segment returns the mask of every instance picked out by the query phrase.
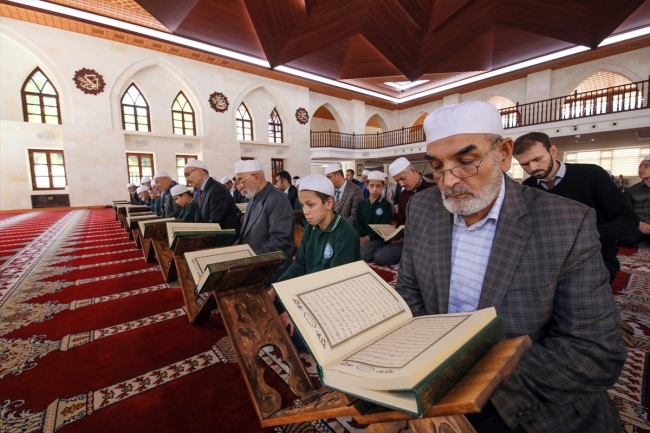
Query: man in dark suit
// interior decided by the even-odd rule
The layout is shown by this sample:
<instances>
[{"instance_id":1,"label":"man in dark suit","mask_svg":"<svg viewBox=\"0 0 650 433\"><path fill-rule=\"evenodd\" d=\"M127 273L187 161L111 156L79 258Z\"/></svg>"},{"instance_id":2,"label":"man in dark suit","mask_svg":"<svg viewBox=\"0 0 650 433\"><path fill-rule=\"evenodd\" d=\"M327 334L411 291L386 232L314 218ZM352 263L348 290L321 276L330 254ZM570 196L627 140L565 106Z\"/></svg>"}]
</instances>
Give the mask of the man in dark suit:
<instances>
[{"instance_id":1,"label":"man in dark suit","mask_svg":"<svg viewBox=\"0 0 650 433\"><path fill-rule=\"evenodd\" d=\"M162 191L161 196L161 216L164 218L177 218L180 214L182 210L182 207L176 204L171 194L171 188L177 184L177 182L173 181L167 172L161 171L154 174L154 179L158 186L159 184L159 190Z\"/></svg>"},{"instance_id":2,"label":"man in dark suit","mask_svg":"<svg viewBox=\"0 0 650 433\"><path fill-rule=\"evenodd\" d=\"M601 254L606 267L610 273L610 284L614 279L620 268L620 264L617 258L618 248L616 244L618 239L625 238L633 234L639 225L639 219L622 193L611 180L611 176L602 168L594 164L566 164L556 159L557 149L551 142L547 134L539 132L531 132L516 139L514 143L513 154L520 164L523 170L531 176L522 183L525 185L580 202L594 209L596 213L597 226L601 243Z\"/></svg>"},{"instance_id":3,"label":"man in dark suit","mask_svg":"<svg viewBox=\"0 0 650 433\"><path fill-rule=\"evenodd\" d=\"M281 191L285 193L290 202L292 209L294 209L298 198L298 191L296 187L291 184L291 178L290 174L286 171L281 171L275 175L275 180L277 188Z\"/></svg>"},{"instance_id":4,"label":"man in dark suit","mask_svg":"<svg viewBox=\"0 0 650 433\"><path fill-rule=\"evenodd\" d=\"M241 231L237 244L248 244L256 254L261 254L279 251L283 251L286 257L285 261L273 272L265 282L267 286L275 282L293 262L294 232L294 212L285 194L266 181L260 162L256 160L237 161L235 168L236 182L240 185L242 194L247 197L249 201Z\"/></svg>"},{"instance_id":5,"label":"man in dark suit","mask_svg":"<svg viewBox=\"0 0 650 433\"><path fill-rule=\"evenodd\" d=\"M334 205L334 211L355 225L357 221L357 217L356 213L358 204L363 200L362 190L344 177L341 164L332 164L325 168L325 175L333 184L335 188Z\"/></svg>"},{"instance_id":6,"label":"man in dark suit","mask_svg":"<svg viewBox=\"0 0 650 433\"><path fill-rule=\"evenodd\" d=\"M127 188L129 192L129 200L130 204L134 205L138 205L139 204L139 200L136 191L138 187L138 186L133 183L127 183Z\"/></svg>"},{"instance_id":7,"label":"man in dark suit","mask_svg":"<svg viewBox=\"0 0 650 433\"><path fill-rule=\"evenodd\" d=\"M219 223L222 229L235 229L239 234L240 224L239 219L237 216L237 208L232 197L227 189L221 183L216 181L211 177L204 162L199 160L189 160L184 169L184 176L190 181L194 188L199 190L198 207L196 213L196 222L213 223Z\"/></svg>"},{"instance_id":8,"label":"man in dark suit","mask_svg":"<svg viewBox=\"0 0 650 433\"><path fill-rule=\"evenodd\" d=\"M467 416L478 432L621 432L619 414L605 391L616 382L627 355L619 329L620 317L608 283L608 273L601 259L595 212L585 205L518 184L502 174L511 167L513 143L512 138L503 138L502 119L493 105L479 101L441 107L426 118L424 126L428 144L426 152L437 186L414 195L408 203L403 254L396 288L416 315L462 312L494 306L505 322L505 339L528 335L534 342L517 367L496 390L481 413Z\"/></svg>"}]
</instances>

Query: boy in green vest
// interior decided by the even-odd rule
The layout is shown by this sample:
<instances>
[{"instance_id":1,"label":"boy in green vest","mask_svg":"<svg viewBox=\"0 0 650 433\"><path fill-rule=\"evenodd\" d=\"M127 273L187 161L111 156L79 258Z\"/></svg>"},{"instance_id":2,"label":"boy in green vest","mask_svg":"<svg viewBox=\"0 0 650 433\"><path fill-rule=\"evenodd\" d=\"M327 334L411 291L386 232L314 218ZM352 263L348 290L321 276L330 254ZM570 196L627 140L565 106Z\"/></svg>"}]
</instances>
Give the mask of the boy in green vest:
<instances>
[{"instance_id":1,"label":"boy in green vest","mask_svg":"<svg viewBox=\"0 0 650 433\"><path fill-rule=\"evenodd\" d=\"M361 202L357 207L357 223L355 227L360 238L360 250L362 260L369 262L374 261L375 252L384 246L386 242L368 225L372 224L391 224L392 218L392 204L380 196L384 186L385 173L378 171L371 171L368 176L368 183L369 197Z\"/></svg>"},{"instance_id":2,"label":"boy in green vest","mask_svg":"<svg viewBox=\"0 0 650 433\"><path fill-rule=\"evenodd\" d=\"M331 181L323 175L315 174L302 178L299 187L298 197L308 224L305 228L304 234L294 262L279 279L278 282L342 265L360 260L360 246L358 234L351 223L333 211L334 203L334 187ZM294 334L294 325L276 296L275 304L278 309L283 324L290 327L290 335Z\"/></svg>"},{"instance_id":3,"label":"boy in green vest","mask_svg":"<svg viewBox=\"0 0 650 433\"><path fill-rule=\"evenodd\" d=\"M197 208L197 203L189 189L185 186L180 184L172 187L171 190L171 194L176 204L182 207L181 213L179 215L176 219L183 220L186 222L195 222L195 216Z\"/></svg>"}]
</instances>

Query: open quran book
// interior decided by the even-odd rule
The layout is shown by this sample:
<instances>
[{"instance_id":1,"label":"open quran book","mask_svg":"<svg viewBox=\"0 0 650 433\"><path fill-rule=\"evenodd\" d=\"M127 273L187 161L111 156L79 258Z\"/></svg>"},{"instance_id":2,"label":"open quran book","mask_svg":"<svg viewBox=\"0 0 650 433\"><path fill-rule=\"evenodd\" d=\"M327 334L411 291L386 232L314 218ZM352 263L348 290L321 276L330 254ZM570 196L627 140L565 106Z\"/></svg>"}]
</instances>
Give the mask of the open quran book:
<instances>
[{"instance_id":1,"label":"open quran book","mask_svg":"<svg viewBox=\"0 0 650 433\"><path fill-rule=\"evenodd\" d=\"M157 216L154 212L146 215L136 215L132 214L126 218L127 222L127 227L131 227L133 222L137 222L141 221L150 220L160 219L161 217Z\"/></svg>"},{"instance_id":2,"label":"open quran book","mask_svg":"<svg viewBox=\"0 0 650 433\"><path fill-rule=\"evenodd\" d=\"M245 213L247 209L248 205L248 203L236 203L236 205L242 213Z\"/></svg>"},{"instance_id":3,"label":"open quran book","mask_svg":"<svg viewBox=\"0 0 650 433\"><path fill-rule=\"evenodd\" d=\"M236 245L236 246L217 248L183 253L196 287L195 292L199 294L213 290L214 286L218 279L218 276L223 274L227 269L245 266L250 266L252 271L256 266L261 270L267 262L277 262L277 266L284 260L285 256L283 252L279 252L256 255L249 245ZM272 272L274 268L269 269Z\"/></svg>"},{"instance_id":4,"label":"open quran book","mask_svg":"<svg viewBox=\"0 0 650 433\"><path fill-rule=\"evenodd\" d=\"M138 227L140 231L142 238L150 237L150 228L154 225L162 222L175 221L175 218L156 218L158 219L142 220L138 220Z\"/></svg>"},{"instance_id":5,"label":"open quran book","mask_svg":"<svg viewBox=\"0 0 650 433\"><path fill-rule=\"evenodd\" d=\"M221 238L219 244L224 245L229 245L233 243L237 236L236 231L233 229L222 230L218 223L190 223L176 220L175 222L166 222L167 230L168 242L171 250L175 247L176 240L181 237L188 236L207 235L212 234Z\"/></svg>"},{"instance_id":6,"label":"open quran book","mask_svg":"<svg viewBox=\"0 0 650 433\"><path fill-rule=\"evenodd\" d=\"M369 227L372 229L386 242L390 241L403 231L405 226L403 225L396 227L389 224L369 224Z\"/></svg>"},{"instance_id":7,"label":"open quran book","mask_svg":"<svg viewBox=\"0 0 650 433\"><path fill-rule=\"evenodd\" d=\"M363 262L359 261L272 285L318 363L319 376L324 386L420 417L457 381L472 367L503 334L503 325L494 308L483 309L476 312L413 317L408 306L396 291Z\"/></svg>"}]
</instances>

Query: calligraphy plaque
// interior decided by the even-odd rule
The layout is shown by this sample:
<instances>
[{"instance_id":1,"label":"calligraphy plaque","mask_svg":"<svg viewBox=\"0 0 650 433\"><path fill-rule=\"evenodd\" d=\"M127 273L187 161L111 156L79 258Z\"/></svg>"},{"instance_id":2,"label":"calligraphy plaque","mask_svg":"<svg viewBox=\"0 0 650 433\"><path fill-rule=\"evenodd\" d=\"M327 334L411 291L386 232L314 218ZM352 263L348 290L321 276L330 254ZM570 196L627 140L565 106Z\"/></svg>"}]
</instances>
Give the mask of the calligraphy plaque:
<instances>
[{"instance_id":1,"label":"calligraphy plaque","mask_svg":"<svg viewBox=\"0 0 650 433\"><path fill-rule=\"evenodd\" d=\"M217 112L221 113L226 111L229 106L229 102L227 97L223 94L219 92L213 92L209 97L209 103L212 108Z\"/></svg>"},{"instance_id":2,"label":"calligraphy plaque","mask_svg":"<svg viewBox=\"0 0 650 433\"><path fill-rule=\"evenodd\" d=\"M299 123L304 125L305 124L309 121L309 115L306 109L302 108L300 108L296 110L296 115L295 113L296 118Z\"/></svg>"},{"instance_id":3,"label":"calligraphy plaque","mask_svg":"<svg viewBox=\"0 0 650 433\"><path fill-rule=\"evenodd\" d=\"M87 94L96 95L104 91L105 86L105 82L102 76L94 70L83 68L75 72L73 79L77 88Z\"/></svg>"}]
</instances>

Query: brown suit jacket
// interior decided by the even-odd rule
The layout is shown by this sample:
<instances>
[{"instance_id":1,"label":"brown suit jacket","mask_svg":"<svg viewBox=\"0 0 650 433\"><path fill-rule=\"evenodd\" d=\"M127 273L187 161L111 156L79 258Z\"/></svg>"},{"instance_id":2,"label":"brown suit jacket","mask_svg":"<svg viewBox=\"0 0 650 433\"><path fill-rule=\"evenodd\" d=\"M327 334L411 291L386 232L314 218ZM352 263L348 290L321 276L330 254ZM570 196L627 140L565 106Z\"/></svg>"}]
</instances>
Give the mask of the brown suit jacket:
<instances>
[{"instance_id":1,"label":"brown suit jacket","mask_svg":"<svg viewBox=\"0 0 650 433\"><path fill-rule=\"evenodd\" d=\"M619 415L605 391L617 381L627 354L619 330L620 316L608 283L608 274L600 255L600 246L594 211L582 204L521 185L505 177L506 189L481 293L478 309L494 306L504 321L506 339L528 334L534 343L517 368L492 395L491 400L506 423L512 428L521 425L529 432L621 432ZM415 315L447 313L451 270L452 216L443 205L439 188L434 186L413 196L408 204L404 246L396 289L404 298Z\"/></svg>"},{"instance_id":2,"label":"brown suit jacket","mask_svg":"<svg viewBox=\"0 0 650 433\"><path fill-rule=\"evenodd\" d=\"M356 210L358 205L363 199L363 195L361 189L350 181L346 180L345 188L339 202L335 205L333 210L349 221L355 226L357 222Z\"/></svg>"}]
</instances>

